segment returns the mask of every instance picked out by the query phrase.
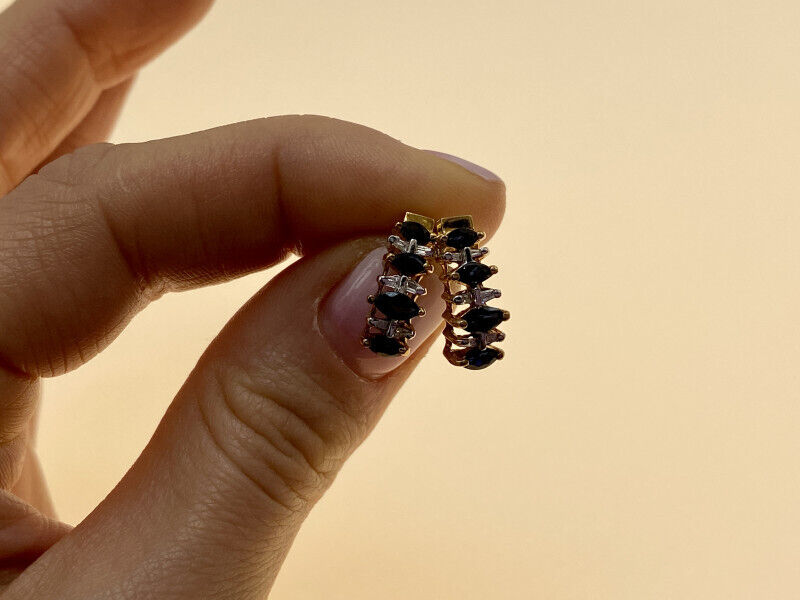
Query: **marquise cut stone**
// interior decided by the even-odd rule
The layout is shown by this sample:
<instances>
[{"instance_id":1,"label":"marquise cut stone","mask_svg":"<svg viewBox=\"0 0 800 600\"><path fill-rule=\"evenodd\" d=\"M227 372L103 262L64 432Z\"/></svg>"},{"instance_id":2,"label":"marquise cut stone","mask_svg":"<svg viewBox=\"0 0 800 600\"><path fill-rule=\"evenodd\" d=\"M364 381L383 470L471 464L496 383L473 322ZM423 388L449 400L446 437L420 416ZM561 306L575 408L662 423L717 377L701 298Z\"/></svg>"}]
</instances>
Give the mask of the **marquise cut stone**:
<instances>
[{"instance_id":1,"label":"marquise cut stone","mask_svg":"<svg viewBox=\"0 0 800 600\"><path fill-rule=\"evenodd\" d=\"M421 224L413 221L407 221L402 223L400 230L402 236L407 242L415 238L420 245L426 245L431 239L431 232Z\"/></svg>"},{"instance_id":2,"label":"marquise cut stone","mask_svg":"<svg viewBox=\"0 0 800 600\"><path fill-rule=\"evenodd\" d=\"M447 245L456 249L459 250L469 247L475 244L479 238L478 234L475 230L464 227L463 227L452 230L446 237Z\"/></svg>"},{"instance_id":3,"label":"marquise cut stone","mask_svg":"<svg viewBox=\"0 0 800 600\"><path fill-rule=\"evenodd\" d=\"M399 355L403 346L399 340L388 337L385 335L374 335L369 338L369 346L372 351L376 353L391 356Z\"/></svg>"},{"instance_id":4,"label":"marquise cut stone","mask_svg":"<svg viewBox=\"0 0 800 600\"><path fill-rule=\"evenodd\" d=\"M392 262L393 266L404 275L412 276L422 273L426 270L426 262L424 258L418 255L405 252L396 255L393 257Z\"/></svg>"},{"instance_id":5,"label":"marquise cut stone","mask_svg":"<svg viewBox=\"0 0 800 600\"><path fill-rule=\"evenodd\" d=\"M499 325L504 319L504 311L498 308L487 306L481 306L468 311L463 317L466 322L465 329L470 332L487 332Z\"/></svg>"},{"instance_id":6,"label":"marquise cut stone","mask_svg":"<svg viewBox=\"0 0 800 600\"><path fill-rule=\"evenodd\" d=\"M420 311L420 307L407 295L396 292L386 292L377 296L375 300L375 306L385 315L390 319L406 321L418 315Z\"/></svg>"},{"instance_id":7,"label":"marquise cut stone","mask_svg":"<svg viewBox=\"0 0 800 600\"><path fill-rule=\"evenodd\" d=\"M484 264L477 262L468 262L457 269L456 272L460 281L468 285L473 287L487 280L493 275L490 267Z\"/></svg>"},{"instance_id":8,"label":"marquise cut stone","mask_svg":"<svg viewBox=\"0 0 800 600\"><path fill-rule=\"evenodd\" d=\"M494 348L489 347L482 349L474 348L465 353L464 357L468 362L466 368L470 370L478 370L483 369L491 365L498 359L500 354L498 350Z\"/></svg>"}]
</instances>

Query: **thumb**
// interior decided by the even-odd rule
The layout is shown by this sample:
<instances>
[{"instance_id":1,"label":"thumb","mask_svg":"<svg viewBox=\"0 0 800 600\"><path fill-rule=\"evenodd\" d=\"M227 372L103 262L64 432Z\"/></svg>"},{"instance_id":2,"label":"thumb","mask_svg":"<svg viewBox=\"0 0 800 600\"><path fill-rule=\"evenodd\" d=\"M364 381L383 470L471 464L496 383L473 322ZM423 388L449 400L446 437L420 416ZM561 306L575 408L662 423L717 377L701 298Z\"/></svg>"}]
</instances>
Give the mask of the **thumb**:
<instances>
[{"instance_id":1,"label":"thumb","mask_svg":"<svg viewBox=\"0 0 800 600\"><path fill-rule=\"evenodd\" d=\"M361 327L352 330L351 321L363 325L368 306L363 288L373 286L381 268L380 239L360 239L301 260L283 272L241 309L209 348L171 406L147 448L123 480L97 510L23 574L7 592L9 598L76 600L80 598L252 599L265 597L303 520L337 474L347 457L365 438L440 328L439 294L433 289L422 299L429 304L426 316L416 320L417 333L407 359L373 357L360 345ZM389 366L374 365L385 359Z\"/></svg>"}]
</instances>

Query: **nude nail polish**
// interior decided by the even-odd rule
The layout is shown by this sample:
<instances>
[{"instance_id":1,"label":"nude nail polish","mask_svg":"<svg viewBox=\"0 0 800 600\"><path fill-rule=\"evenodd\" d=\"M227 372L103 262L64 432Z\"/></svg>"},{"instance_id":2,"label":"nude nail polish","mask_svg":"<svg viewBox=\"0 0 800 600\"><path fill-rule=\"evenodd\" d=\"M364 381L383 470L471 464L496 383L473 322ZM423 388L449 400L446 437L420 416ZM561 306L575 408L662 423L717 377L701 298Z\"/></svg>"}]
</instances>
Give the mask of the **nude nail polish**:
<instances>
[{"instance_id":1,"label":"nude nail polish","mask_svg":"<svg viewBox=\"0 0 800 600\"><path fill-rule=\"evenodd\" d=\"M411 321L417 334L408 342L409 350L406 354L398 356L387 356L374 353L362 343L367 318L370 308L367 298L378 290L377 278L383 273L383 258L386 253L385 247L379 247L365 255L349 274L339 283L322 303L320 315L320 326L326 338L337 353L358 375L370 379L378 379L402 365L426 339L435 333L442 321L441 314L445 305L441 299L442 285L437 276L429 275L423 278L422 284L428 292L418 298L418 304L425 309L426 314Z\"/></svg>"}]
</instances>

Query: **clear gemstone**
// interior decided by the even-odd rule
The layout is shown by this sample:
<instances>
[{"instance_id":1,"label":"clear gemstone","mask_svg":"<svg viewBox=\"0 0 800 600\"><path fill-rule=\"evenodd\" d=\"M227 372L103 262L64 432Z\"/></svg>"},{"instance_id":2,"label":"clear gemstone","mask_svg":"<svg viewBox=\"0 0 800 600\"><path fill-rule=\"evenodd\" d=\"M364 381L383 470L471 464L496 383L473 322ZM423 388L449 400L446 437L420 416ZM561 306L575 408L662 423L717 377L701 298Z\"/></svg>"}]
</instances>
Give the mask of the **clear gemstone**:
<instances>
[{"instance_id":1,"label":"clear gemstone","mask_svg":"<svg viewBox=\"0 0 800 600\"><path fill-rule=\"evenodd\" d=\"M424 245L420 245L417 241L413 239L407 242L398 237L393 235L394 236L389 236L388 241L393 247L403 252L426 257L433 256L433 249Z\"/></svg>"},{"instance_id":2,"label":"clear gemstone","mask_svg":"<svg viewBox=\"0 0 800 600\"><path fill-rule=\"evenodd\" d=\"M445 252L443 255L444 259L449 262L465 263L483 256L487 255L489 252L488 248L483 247L475 249L471 248L466 248L458 252Z\"/></svg>"},{"instance_id":3,"label":"clear gemstone","mask_svg":"<svg viewBox=\"0 0 800 600\"><path fill-rule=\"evenodd\" d=\"M482 306L491 300L501 297L501 292L497 289L479 287L466 290L455 295L452 299L453 302L458 305L470 304L473 306Z\"/></svg>"},{"instance_id":4,"label":"clear gemstone","mask_svg":"<svg viewBox=\"0 0 800 600\"><path fill-rule=\"evenodd\" d=\"M370 326L374 327L383 331L388 337L401 339L404 338L413 338L415 334L414 330L408 326L402 321L375 318L371 317L368 321Z\"/></svg>"},{"instance_id":5,"label":"clear gemstone","mask_svg":"<svg viewBox=\"0 0 800 600\"><path fill-rule=\"evenodd\" d=\"M496 329L488 332L476 332L469 335L461 336L456 336L454 339L457 345L465 347L471 347L484 348L492 343L503 341L506 337L504 333Z\"/></svg>"},{"instance_id":6,"label":"clear gemstone","mask_svg":"<svg viewBox=\"0 0 800 600\"><path fill-rule=\"evenodd\" d=\"M414 280L405 275L388 275L388 276L379 276L379 282L387 288L405 294L410 293L416 295L423 295L427 292L425 288Z\"/></svg>"}]
</instances>

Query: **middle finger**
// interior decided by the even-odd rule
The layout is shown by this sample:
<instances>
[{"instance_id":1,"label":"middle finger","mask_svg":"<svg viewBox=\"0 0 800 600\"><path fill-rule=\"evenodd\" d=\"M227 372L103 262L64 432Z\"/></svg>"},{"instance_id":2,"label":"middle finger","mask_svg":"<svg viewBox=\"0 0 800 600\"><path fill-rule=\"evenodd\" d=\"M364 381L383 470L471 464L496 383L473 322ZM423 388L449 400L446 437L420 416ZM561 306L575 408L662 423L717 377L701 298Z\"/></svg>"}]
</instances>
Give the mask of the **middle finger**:
<instances>
[{"instance_id":1,"label":"middle finger","mask_svg":"<svg viewBox=\"0 0 800 600\"><path fill-rule=\"evenodd\" d=\"M103 90L120 83L187 29L205 12L212 0L77 0L18 0L0 15L0 196L12 189L54 150L89 112Z\"/></svg>"}]
</instances>

